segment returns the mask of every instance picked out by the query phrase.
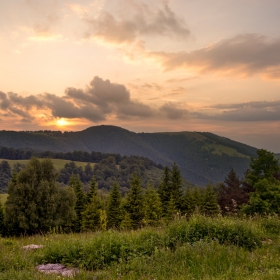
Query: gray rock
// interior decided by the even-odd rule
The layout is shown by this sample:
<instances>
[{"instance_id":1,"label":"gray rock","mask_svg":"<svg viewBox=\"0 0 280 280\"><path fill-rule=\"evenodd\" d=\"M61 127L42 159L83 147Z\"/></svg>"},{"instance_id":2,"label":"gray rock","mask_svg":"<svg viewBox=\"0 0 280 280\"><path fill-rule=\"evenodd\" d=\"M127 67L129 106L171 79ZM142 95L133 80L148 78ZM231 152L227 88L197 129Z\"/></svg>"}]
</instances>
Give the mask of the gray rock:
<instances>
[{"instance_id":1,"label":"gray rock","mask_svg":"<svg viewBox=\"0 0 280 280\"><path fill-rule=\"evenodd\" d=\"M39 271L44 273L47 274L61 274L62 276L71 277L72 277L79 272L79 270L75 268L68 268L60 264L47 264L45 265L39 265L36 267Z\"/></svg>"}]
</instances>

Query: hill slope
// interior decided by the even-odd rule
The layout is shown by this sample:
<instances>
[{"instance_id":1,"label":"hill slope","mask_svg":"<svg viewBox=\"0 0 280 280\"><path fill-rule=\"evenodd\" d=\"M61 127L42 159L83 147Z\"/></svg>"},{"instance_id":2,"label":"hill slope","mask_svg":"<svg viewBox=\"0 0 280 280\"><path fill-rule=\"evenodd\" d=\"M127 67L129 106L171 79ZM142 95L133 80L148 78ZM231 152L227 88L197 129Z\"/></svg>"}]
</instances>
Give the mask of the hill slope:
<instances>
[{"instance_id":1,"label":"hill slope","mask_svg":"<svg viewBox=\"0 0 280 280\"><path fill-rule=\"evenodd\" d=\"M88 152L95 151L105 153L118 153L122 155L135 155L147 157L155 161L164 165L171 165L174 161L179 165L183 176L193 183L202 185L210 181L214 182L223 181L230 170L232 166L241 177L249 165L250 157L256 155L256 149L247 145L210 133L194 132L158 133L136 133L114 126L102 126L89 127L85 130L77 132L53 132L49 131L29 132L0 131L0 146L31 149L40 151L47 150L58 152L66 152L76 150L86 151Z\"/></svg>"}]
</instances>

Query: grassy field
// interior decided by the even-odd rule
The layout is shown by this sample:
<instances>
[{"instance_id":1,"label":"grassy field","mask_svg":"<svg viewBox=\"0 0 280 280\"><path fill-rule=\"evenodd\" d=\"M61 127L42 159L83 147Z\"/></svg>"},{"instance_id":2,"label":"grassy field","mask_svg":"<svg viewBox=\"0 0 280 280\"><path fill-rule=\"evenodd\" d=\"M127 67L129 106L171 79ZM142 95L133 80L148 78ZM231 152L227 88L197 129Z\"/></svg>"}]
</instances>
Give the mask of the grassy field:
<instances>
[{"instance_id":1,"label":"grassy field","mask_svg":"<svg viewBox=\"0 0 280 280\"><path fill-rule=\"evenodd\" d=\"M64 168L65 164L69 162L69 160L59 159L52 159L53 162L56 169L60 169ZM16 163L27 164L29 160L16 160L0 159L0 161L4 160L8 162L9 163L11 167ZM87 164L87 162L82 162L74 161L77 166L80 166L84 168ZM93 167L95 163L90 163L92 167Z\"/></svg>"},{"instance_id":2,"label":"grassy field","mask_svg":"<svg viewBox=\"0 0 280 280\"><path fill-rule=\"evenodd\" d=\"M280 224L278 217L260 218L241 220L234 218L216 218L212 219L194 215L189 221L183 220L174 222L169 225L158 228L146 228L136 231L118 232L112 231L92 233L70 234L51 234L47 235L16 238L0 238L0 280L21 279L63 279L56 275L45 275L37 272L35 268L38 264L58 262L71 267L79 267L80 273L73 279L123 279L127 280L150 279L164 280L169 279L191 279L214 280L234 279L238 280L279 279L280 271L280 242L279 238ZM45 247L36 251L24 251L21 247L29 244L43 244Z\"/></svg>"},{"instance_id":3,"label":"grassy field","mask_svg":"<svg viewBox=\"0 0 280 280\"><path fill-rule=\"evenodd\" d=\"M8 194L0 194L0 201L2 204L3 206L7 198Z\"/></svg>"}]
</instances>

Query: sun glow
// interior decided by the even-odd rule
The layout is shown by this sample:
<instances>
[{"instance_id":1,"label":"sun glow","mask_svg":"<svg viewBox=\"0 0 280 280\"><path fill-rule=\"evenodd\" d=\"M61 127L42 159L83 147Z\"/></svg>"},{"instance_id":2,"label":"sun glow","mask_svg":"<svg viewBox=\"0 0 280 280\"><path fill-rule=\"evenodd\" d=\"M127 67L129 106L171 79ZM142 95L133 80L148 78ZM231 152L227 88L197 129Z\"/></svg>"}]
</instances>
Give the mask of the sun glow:
<instances>
[{"instance_id":1,"label":"sun glow","mask_svg":"<svg viewBox=\"0 0 280 280\"><path fill-rule=\"evenodd\" d=\"M68 121L63 118L61 118L57 120L56 123L57 125L62 127L65 126L69 125Z\"/></svg>"}]
</instances>

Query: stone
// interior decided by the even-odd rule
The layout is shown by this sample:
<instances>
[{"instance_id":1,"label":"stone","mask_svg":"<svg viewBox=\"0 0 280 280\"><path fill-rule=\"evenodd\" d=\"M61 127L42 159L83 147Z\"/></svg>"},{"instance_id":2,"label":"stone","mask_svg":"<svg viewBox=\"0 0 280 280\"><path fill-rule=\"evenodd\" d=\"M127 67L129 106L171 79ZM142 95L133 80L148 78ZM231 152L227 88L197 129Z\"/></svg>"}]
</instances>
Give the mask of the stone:
<instances>
[{"instance_id":1,"label":"stone","mask_svg":"<svg viewBox=\"0 0 280 280\"><path fill-rule=\"evenodd\" d=\"M46 264L44 265L39 265L36 267L39 271L44 273L47 274L61 274L62 276L71 277L72 277L79 272L79 270L75 268L68 268L60 264Z\"/></svg>"},{"instance_id":2,"label":"stone","mask_svg":"<svg viewBox=\"0 0 280 280\"><path fill-rule=\"evenodd\" d=\"M31 244L29 245L21 247L25 250L32 250L39 249L45 247L43 245L39 245Z\"/></svg>"}]
</instances>

